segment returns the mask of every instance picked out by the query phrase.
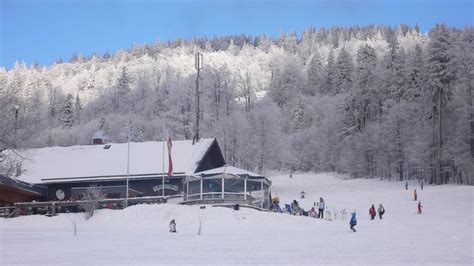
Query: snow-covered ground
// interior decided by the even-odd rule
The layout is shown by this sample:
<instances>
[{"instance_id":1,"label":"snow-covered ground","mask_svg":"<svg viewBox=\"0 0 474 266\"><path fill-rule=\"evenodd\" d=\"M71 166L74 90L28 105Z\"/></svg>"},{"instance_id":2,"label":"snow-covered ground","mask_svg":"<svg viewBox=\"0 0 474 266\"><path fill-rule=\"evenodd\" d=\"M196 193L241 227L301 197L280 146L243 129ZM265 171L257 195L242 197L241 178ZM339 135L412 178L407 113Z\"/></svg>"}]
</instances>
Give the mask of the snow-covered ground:
<instances>
[{"instance_id":1,"label":"snow-covered ground","mask_svg":"<svg viewBox=\"0 0 474 266\"><path fill-rule=\"evenodd\" d=\"M287 264L297 265L306 264L398 264L402 265L423 264L449 265L454 264L473 265L473 187L451 185L435 186L426 185L422 192L416 182L410 183L408 192L404 187L404 182L390 182L374 180L342 180L331 174L294 174L291 180L287 174L272 176L273 183L272 192L278 194L283 203L297 199L306 210L322 196L331 210L344 208L349 212L355 209L358 214L357 233L349 231L348 217L331 221L244 209L237 211L220 207L206 207L202 235L197 236L199 207L170 204L133 206L124 210L100 210L91 220L83 221L82 214L61 214L55 217L27 216L11 219L0 219L0 265L23 264L174 264L215 264L219 265L238 264L266 264L270 265ZM371 205L381 203L386 207L386 213L383 220L369 220L368 210ZM416 214L416 203L412 196L414 187L418 192L419 198L424 205L423 214ZM172 218L176 219L178 234L168 233L168 223ZM77 236L73 235L72 220L78 223ZM301 190L306 191L306 199L298 200Z\"/></svg>"}]
</instances>

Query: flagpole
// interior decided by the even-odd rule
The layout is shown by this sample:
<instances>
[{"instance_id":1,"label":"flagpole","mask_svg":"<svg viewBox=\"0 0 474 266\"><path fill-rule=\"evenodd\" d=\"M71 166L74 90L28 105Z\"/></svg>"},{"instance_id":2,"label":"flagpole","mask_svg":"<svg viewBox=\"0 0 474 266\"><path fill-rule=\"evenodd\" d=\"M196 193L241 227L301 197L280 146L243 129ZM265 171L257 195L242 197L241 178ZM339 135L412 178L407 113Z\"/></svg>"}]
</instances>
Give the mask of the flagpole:
<instances>
[{"instance_id":1,"label":"flagpole","mask_svg":"<svg viewBox=\"0 0 474 266\"><path fill-rule=\"evenodd\" d=\"M165 134L164 119L163 122L163 140L162 159L162 195L164 198L165 194L164 192L165 188L165 180L164 182L165 176L164 170L165 164L164 160L165 158L165 146L166 138Z\"/></svg>"},{"instance_id":2,"label":"flagpole","mask_svg":"<svg viewBox=\"0 0 474 266\"><path fill-rule=\"evenodd\" d=\"M129 169L130 163L129 165L130 157L130 128L131 126L129 121L128 133L127 140L127 169L126 186L126 196L125 207L128 207L129 189Z\"/></svg>"}]
</instances>

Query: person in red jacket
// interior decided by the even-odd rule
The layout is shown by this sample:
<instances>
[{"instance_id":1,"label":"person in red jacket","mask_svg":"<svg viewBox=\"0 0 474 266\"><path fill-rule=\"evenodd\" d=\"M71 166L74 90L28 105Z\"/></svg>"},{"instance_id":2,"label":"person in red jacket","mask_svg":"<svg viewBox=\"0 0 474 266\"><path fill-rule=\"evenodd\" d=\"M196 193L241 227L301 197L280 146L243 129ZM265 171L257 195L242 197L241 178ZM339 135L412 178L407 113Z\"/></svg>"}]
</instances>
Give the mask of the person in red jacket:
<instances>
[{"instance_id":1,"label":"person in red jacket","mask_svg":"<svg viewBox=\"0 0 474 266\"><path fill-rule=\"evenodd\" d=\"M369 213L371 217L371 220L374 220L374 218L376 215L376 210L373 204L372 206L369 210Z\"/></svg>"}]
</instances>

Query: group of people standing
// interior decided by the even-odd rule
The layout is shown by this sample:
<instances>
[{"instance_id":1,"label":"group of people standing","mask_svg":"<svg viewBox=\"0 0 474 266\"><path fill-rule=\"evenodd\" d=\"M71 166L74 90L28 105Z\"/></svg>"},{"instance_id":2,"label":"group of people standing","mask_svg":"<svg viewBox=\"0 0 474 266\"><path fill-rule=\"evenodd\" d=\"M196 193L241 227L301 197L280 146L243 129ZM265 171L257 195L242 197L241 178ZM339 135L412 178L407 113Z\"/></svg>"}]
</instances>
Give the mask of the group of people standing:
<instances>
[{"instance_id":1,"label":"group of people standing","mask_svg":"<svg viewBox=\"0 0 474 266\"><path fill-rule=\"evenodd\" d=\"M375 220L374 219L378 212L378 214L381 221L382 219L382 217L385 212L385 210L382 204L379 204L379 208L378 206L377 210L376 210L373 204L369 210L369 214L371 218L371 220Z\"/></svg>"}]
</instances>

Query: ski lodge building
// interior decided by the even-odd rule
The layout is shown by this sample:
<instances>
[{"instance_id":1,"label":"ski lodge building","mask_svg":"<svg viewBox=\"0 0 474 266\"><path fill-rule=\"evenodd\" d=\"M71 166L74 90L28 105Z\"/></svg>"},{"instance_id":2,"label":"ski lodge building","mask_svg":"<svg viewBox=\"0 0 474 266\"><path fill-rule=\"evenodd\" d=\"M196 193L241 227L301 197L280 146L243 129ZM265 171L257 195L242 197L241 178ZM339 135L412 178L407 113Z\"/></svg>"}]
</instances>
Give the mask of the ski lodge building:
<instances>
[{"instance_id":1,"label":"ski lodge building","mask_svg":"<svg viewBox=\"0 0 474 266\"><path fill-rule=\"evenodd\" d=\"M60 201L79 200L88 187L93 185L101 187L107 198L126 198L127 179L129 184L129 197L165 196L183 194L183 204L218 203L239 203L268 208L271 181L261 175L227 165L216 138L198 140L194 145L192 140L173 141L171 150L172 174L168 177L168 151L166 142L153 142L129 143L113 144L103 144L97 141L95 145L39 148L22 151L21 155L10 151L3 151L20 158L21 164L15 175L8 177L0 174L0 203L10 204L23 201Z\"/></svg>"}]
</instances>

